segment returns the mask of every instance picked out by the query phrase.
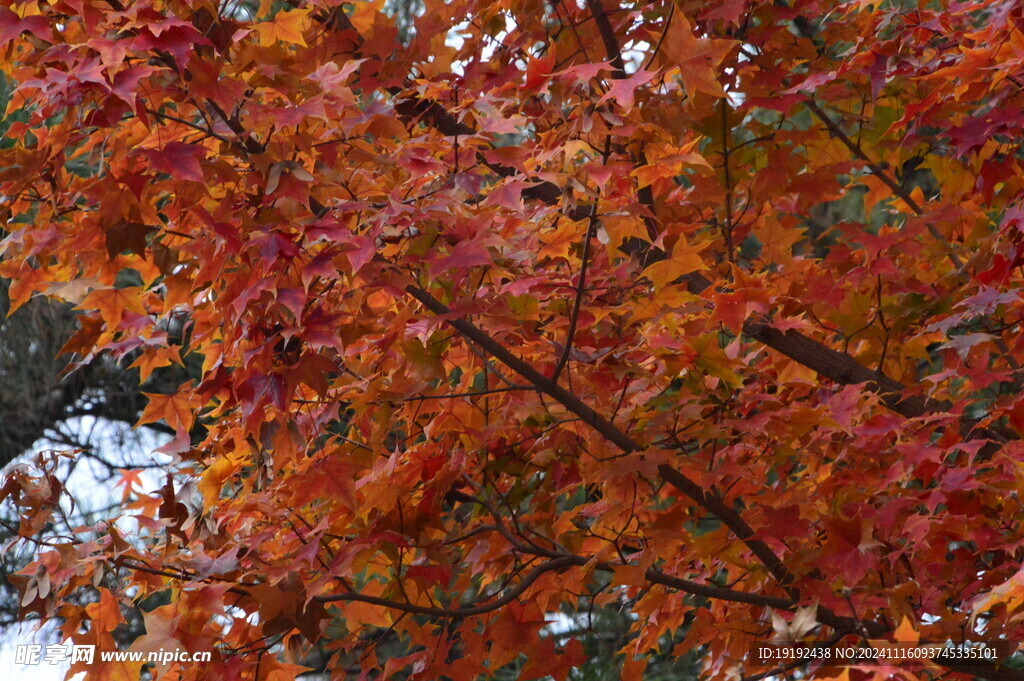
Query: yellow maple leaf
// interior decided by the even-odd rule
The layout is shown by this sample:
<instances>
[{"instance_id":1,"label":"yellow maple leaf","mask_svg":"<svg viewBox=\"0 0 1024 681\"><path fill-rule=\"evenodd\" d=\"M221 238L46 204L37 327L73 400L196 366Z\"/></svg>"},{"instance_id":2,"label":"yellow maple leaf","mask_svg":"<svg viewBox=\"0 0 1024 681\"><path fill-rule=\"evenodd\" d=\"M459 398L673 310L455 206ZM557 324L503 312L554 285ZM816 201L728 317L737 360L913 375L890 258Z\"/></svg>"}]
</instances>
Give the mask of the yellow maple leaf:
<instances>
[{"instance_id":1,"label":"yellow maple leaf","mask_svg":"<svg viewBox=\"0 0 1024 681\"><path fill-rule=\"evenodd\" d=\"M538 253L538 258L551 257L566 257L571 246L579 241L580 235L586 231L585 221L559 220L555 230L540 234L540 241L545 244Z\"/></svg>"},{"instance_id":2,"label":"yellow maple leaf","mask_svg":"<svg viewBox=\"0 0 1024 681\"><path fill-rule=\"evenodd\" d=\"M259 23L254 27L258 32L261 46L268 47L278 42L283 42L296 44L306 47L306 43L303 34L309 25L309 9L296 9L288 11L280 11L270 21Z\"/></svg>"},{"instance_id":3,"label":"yellow maple leaf","mask_svg":"<svg viewBox=\"0 0 1024 681\"><path fill-rule=\"evenodd\" d=\"M667 284L684 275L707 268L699 254L707 244L705 243L693 245L686 243L681 237L672 249L670 256L665 260L653 264L645 270L645 275L657 289L661 289Z\"/></svg>"},{"instance_id":4,"label":"yellow maple leaf","mask_svg":"<svg viewBox=\"0 0 1024 681\"><path fill-rule=\"evenodd\" d=\"M692 348L697 354L693 361L694 367L711 377L719 379L724 382L731 388L736 388L742 385L742 380L733 368L736 364L719 345L718 335L713 333L693 338L690 342Z\"/></svg>"},{"instance_id":5,"label":"yellow maple leaf","mask_svg":"<svg viewBox=\"0 0 1024 681\"><path fill-rule=\"evenodd\" d=\"M649 241L648 233L645 225L641 219L634 215L622 213L611 213L601 218L601 227L607 236L607 246L610 255L614 255L623 241L632 238L636 238ZM601 238L600 231L598 235Z\"/></svg>"},{"instance_id":6,"label":"yellow maple leaf","mask_svg":"<svg viewBox=\"0 0 1024 681\"><path fill-rule=\"evenodd\" d=\"M217 459L203 472L202 477L197 486L204 499L205 508L211 508L217 501L224 483L236 473L241 466L241 461L232 456L222 456Z\"/></svg>"}]
</instances>

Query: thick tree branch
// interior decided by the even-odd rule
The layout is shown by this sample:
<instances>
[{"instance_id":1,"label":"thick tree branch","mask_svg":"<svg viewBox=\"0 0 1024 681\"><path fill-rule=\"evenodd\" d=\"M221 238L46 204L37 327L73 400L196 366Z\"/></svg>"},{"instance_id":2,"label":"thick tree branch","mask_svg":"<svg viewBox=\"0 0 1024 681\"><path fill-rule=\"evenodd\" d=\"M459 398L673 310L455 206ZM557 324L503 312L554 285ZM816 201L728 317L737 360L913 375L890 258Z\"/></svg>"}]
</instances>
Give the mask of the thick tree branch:
<instances>
[{"instance_id":1,"label":"thick tree branch","mask_svg":"<svg viewBox=\"0 0 1024 681\"><path fill-rule=\"evenodd\" d=\"M744 333L834 382L844 385L863 383L871 390L878 393L888 408L908 418L914 418L949 409L951 405L947 402L935 400L918 395L904 396L906 388L899 382L861 364L848 355L828 347L792 330L782 332L762 322L748 320L743 327Z\"/></svg>"},{"instance_id":2,"label":"thick tree branch","mask_svg":"<svg viewBox=\"0 0 1024 681\"><path fill-rule=\"evenodd\" d=\"M619 79L626 78L625 66L621 51L615 31L609 20L600 0L586 0L591 12L605 48L606 53L613 68L614 78Z\"/></svg>"}]
</instances>

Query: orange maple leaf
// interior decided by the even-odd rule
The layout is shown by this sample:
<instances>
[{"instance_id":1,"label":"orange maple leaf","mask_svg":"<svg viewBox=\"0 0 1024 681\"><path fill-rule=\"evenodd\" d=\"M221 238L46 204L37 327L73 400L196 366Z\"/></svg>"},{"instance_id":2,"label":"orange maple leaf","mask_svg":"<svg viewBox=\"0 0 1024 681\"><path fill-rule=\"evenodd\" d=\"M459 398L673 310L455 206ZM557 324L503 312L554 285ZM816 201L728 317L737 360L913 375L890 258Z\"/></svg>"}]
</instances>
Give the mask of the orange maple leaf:
<instances>
[{"instance_id":1,"label":"orange maple leaf","mask_svg":"<svg viewBox=\"0 0 1024 681\"><path fill-rule=\"evenodd\" d=\"M148 398L149 402L136 425L142 425L155 422L162 419L171 427L180 432L189 430L194 422L194 410L197 404L191 397L180 393L172 394L142 393Z\"/></svg>"},{"instance_id":2,"label":"orange maple leaf","mask_svg":"<svg viewBox=\"0 0 1024 681\"><path fill-rule=\"evenodd\" d=\"M82 301L80 308L85 309L98 309L106 324L108 329L116 329L120 323L126 310L140 315L145 313L141 300L141 288L136 286L120 288L106 288L92 290Z\"/></svg>"},{"instance_id":3,"label":"orange maple leaf","mask_svg":"<svg viewBox=\"0 0 1024 681\"><path fill-rule=\"evenodd\" d=\"M738 42L733 40L698 38L694 35L689 22L680 12L676 12L666 32L660 37L662 54L670 62L670 66L678 66L680 79L688 96L692 97L699 91L718 96L724 96L725 92L716 76L716 69Z\"/></svg>"}]
</instances>

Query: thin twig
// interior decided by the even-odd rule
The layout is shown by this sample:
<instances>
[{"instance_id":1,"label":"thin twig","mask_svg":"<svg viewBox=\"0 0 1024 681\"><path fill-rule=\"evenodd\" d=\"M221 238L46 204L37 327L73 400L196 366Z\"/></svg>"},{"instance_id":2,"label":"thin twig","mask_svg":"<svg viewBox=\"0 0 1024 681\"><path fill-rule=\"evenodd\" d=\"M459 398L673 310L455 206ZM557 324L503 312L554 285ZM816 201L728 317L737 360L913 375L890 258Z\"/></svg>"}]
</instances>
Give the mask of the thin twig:
<instances>
[{"instance_id":1,"label":"thin twig","mask_svg":"<svg viewBox=\"0 0 1024 681\"><path fill-rule=\"evenodd\" d=\"M596 231L597 219L597 201L591 207L591 213L587 229L583 241L581 259L581 264L573 307L571 313L568 332L562 353L550 379L553 382L557 382L560 374L568 362L571 353L585 290L590 247L590 243Z\"/></svg>"},{"instance_id":2,"label":"thin twig","mask_svg":"<svg viewBox=\"0 0 1024 681\"><path fill-rule=\"evenodd\" d=\"M449 399L484 396L499 393L515 391L528 391L535 390L534 386L524 385L512 385L507 387L469 392L437 395L425 395L406 398L402 401L417 401Z\"/></svg>"}]
</instances>

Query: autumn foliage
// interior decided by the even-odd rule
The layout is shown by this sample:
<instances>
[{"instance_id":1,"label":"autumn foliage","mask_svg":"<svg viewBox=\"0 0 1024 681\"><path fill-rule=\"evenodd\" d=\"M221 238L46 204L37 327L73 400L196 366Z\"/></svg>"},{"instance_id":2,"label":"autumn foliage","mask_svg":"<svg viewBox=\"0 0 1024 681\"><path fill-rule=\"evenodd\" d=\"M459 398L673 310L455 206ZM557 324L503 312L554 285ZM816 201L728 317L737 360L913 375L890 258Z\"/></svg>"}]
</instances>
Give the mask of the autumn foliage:
<instances>
[{"instance_id":1,"label":"autumn foliage","mask_svg":"<svg viewBox=\"0 0 1024 681\"><path fill-rule=\"evenodd\" d=\"M975 631L1016 642L1024 636L1022 381L1024 19L1016 2L853 2L741 0L492 2L428 0L405 45L380 2L155 0L5 0L0 14L4 74L16 84L0 169L5 218L0 264L15 306L38 294L75 302L81 327L64 349L83 363L104 352L138 368L141 379L193 357L201 368L173 394L151 394L140 424L161 421L177 433L163 449L177 460L160 489L145 489L136 473L124 474L123 519L40 540L38 562L20 578L24 612L55 619L71 640L110 649L125 606L160 596L134 649L213 650L213 663L151 669L162 679L292 680L309 650L324 650L332 678L475 679L516 662L520 678L565 677L585 660L581 640L548 635L550 614L613 604L634 614L631 639L616 659L625 681L642 679L649 654L674 638L673 655L697 649L709 679L756 678L747 646L782 634L819 641L958 639ZM22 536L36 538L63 493L49 459L11 470L2 495L22 508ZM1024 678L1005 664L951 661L922 668L809 669L814 679ZM89 680L137 680L142 663L92 664ZM404 641L404 655L385 657L376 647L384 633Z\"/></svg>"}]
</instances>

